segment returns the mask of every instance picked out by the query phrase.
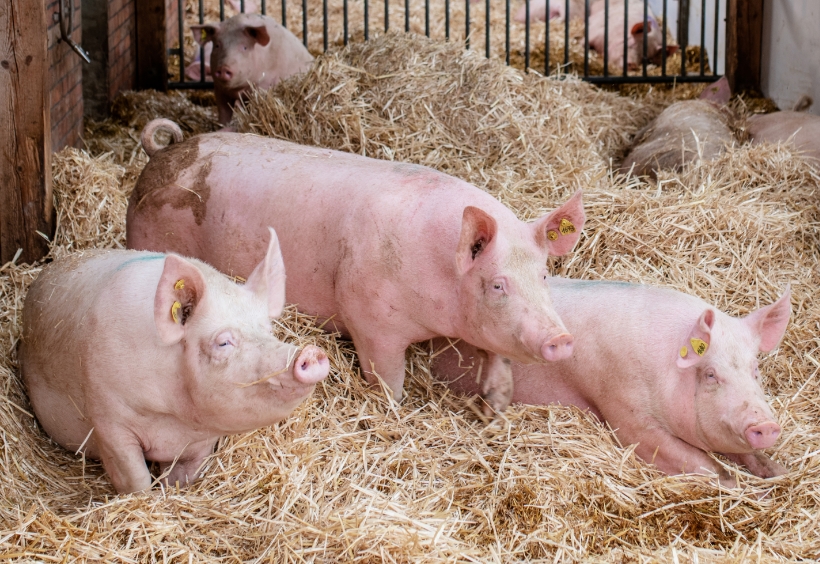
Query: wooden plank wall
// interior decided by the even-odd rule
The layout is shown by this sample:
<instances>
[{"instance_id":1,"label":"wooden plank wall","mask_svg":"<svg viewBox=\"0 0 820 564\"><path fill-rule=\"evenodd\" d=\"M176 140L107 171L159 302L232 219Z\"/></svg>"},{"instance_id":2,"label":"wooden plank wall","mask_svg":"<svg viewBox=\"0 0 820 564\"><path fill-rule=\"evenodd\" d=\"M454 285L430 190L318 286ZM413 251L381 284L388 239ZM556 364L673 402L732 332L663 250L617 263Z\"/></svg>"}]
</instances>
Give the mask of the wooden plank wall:
<instances>
[{"instance_id":1,"label":"wooden plank wall","mask_svg":"<svg viewBox=\"0 0 820 564\"><path fill-rule=\"evenodd\" d=\"M727 10L726 51L726 74L733 92L738 93L748 92L753 93L761 93L763 16L763 0L728 0Z\"/></svg>"}]
</instances>

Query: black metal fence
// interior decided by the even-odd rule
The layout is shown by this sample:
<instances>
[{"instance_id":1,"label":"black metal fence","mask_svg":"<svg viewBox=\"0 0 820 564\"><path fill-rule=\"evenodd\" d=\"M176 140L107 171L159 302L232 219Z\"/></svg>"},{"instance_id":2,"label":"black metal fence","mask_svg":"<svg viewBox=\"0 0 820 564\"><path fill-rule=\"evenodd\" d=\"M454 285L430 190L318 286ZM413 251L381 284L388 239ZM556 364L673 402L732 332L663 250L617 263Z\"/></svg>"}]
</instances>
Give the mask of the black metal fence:
<instances>
[{"instance_id":1,"label":"black metal fence","mask_svg":"<svg viewBox=\"0 0 820 564\"><path fill-rule=\"evenodd\" d=\"M525 19L521 24L512 24L511 16L511 0L464 0L463 33L458 36L469 50L474 39L470 6L484 4L483 33L485 57L492 58L491 40L493 4L503 3L504 19L504 55L507 65L511 63L511 29L515 25L517 33L523 33L523 67L548 74L553 70L572 70L585 80L601 84L694 82L711 82L720 78L719 69L725 58L721 37L725 0L528 0L519 8ZM289 24L289 6L287 0L191 0L199 13L186 12L184 0L177 0L179 48L171 49L169 54L179 56L178 80L169 82L170 88L210 88L212 84L205 75L205 49L198 46L200 75L198 81L186 77L185 25L206 23L205 4L218 5L219 21L226 20L226 1L238 12L256 12L276 18L287 28ZM383 4L383 30L390 30L390 0L340 0L342 4L341 41L345 46L352 41L350 7L355 2L363 8L362 37L366 42L372 36L371 20L379 15L372 13L373 4ZM543 45L533 45L531 11L541 2L546 3L546 16L557 6L563 9L564 16L558 27L548 21L544 27ZM655 57L650 57L650 33L641 33L642 47L640 62L629 67L630 40L637 23L644 31L653 25L660 26L661 46ZM426 36L431 37L431 0L407 0L393 0L404 10L404 31L411 32L411 8L423 11L423 29ZM614 33L622 32L622 66L613 72L610 63L615 53L610 47L612 17L623 9L623 30L618 19ZM290 13L291 31L309 47L309 0L300 0L301 24L292 25L294 18ZM321 51L329 49L329 0L321 0L322 37ZM452 41L451 0L435 0L444 3L444 38ZM563 56L551 61L550 42L552 38L563 41ZM596 55L590 40L591 30L599 34L603 26L603 49ZM537 69L530 64L533 47L543 47L544 62ZM583 45L583 61L571 60L572 40ZM571 19L583 21L583 37L571 33ZM599 73L592 72L590 65L591 55L604 63ZM676 70L669 69L670 51L676 47L679 55L676 59ZM694 26L700 41L691 46L688 40ZM670 32L670 8L676 8L674 32ZM649 3L661 4L660 14L653 13ZM591 18L596 20L595 29L590 29ZM707 32L712 34L711 42L707 42ZM714 20L707 28L707 17Z\"/></svg>"}]
</instances>

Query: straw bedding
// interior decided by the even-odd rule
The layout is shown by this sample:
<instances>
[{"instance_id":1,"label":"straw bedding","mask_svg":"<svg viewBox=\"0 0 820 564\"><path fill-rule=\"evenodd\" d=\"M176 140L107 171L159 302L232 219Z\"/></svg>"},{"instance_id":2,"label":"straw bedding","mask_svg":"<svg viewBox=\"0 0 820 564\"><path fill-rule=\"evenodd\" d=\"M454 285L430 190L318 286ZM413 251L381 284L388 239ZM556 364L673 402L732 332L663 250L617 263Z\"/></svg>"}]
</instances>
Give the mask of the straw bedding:
<instances>
[{"instance_id":1,"label":"straw bedding","mask_svg":"<svg viewBox=\"0 0 820 564\"><path fill-rule=\"evenodd\" d=\"M669 102L666 98L624 99L570 79L556 82L529 77L442 44L391 36L321 59L309 75L286 82L271 94L260 93L237 119L240 129L366 154L435 166L492 192L526 220L549 209L583 186L589 220L576 252L552 263L554 274L590 279L606 278L665 285L698 295L730 314L742 315L775 299L789 281L793 291L793 321L779 350L762 361L763 384L785 432L772 454L792 472L774 480L760 480L737 469L738 488L719 488L702 476L667 477L640 460L605 427L574 407L513 407L492 423L481 419L471 399L454 397L430 378L427 345L421 343L410 353L407 394L401 405L362 385L351 344L321 332L291 308L276 326L282 338L323 346L332 360L331 375L289 419L273 427L222 440L197 484L185 491L155 489L147 494L116 496L97 462L83 460L51 443L36 426L19 379L15 354L23 296L41 265L5 265L0 268L0 376L2 380L0 478L0 555L25 560L356 562L497 562L534 561L637 562L766 562L819 558L818 507L820 500L819 346L820 307L814 298L819 281L818 173L785 146L734 146L715 162L699 164L651 183L610 175L608 162L622 152L632 134ZM52 256L82 248L123 246L125 201L145 156L122 151L93 156L68 148L53 158L54 188L59 218ZM120 121L128 144L138 132Z\"/></svg>"}]
</instances>

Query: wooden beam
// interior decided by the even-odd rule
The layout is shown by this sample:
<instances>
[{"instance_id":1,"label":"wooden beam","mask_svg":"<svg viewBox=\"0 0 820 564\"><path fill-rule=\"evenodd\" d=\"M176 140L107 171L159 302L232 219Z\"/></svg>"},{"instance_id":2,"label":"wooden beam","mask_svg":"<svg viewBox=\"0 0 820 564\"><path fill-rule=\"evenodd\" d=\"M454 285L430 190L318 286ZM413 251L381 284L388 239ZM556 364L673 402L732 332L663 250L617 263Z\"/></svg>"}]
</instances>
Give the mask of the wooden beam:
<instances>
[{"instance_id":1,"label":"wooden beam","mask_svg":"<svg viewBox=\"0 0 820 564\"><path fill-rule=\"evenodd\" d=\"M141 89L154 89L162 91L167 90L167 61L166 22L166 9L165 0L133 0L135 4L136 18L136 43L137 73L136 88Z\"/></svg>"},{"instance_id":2,"label":"wooden beam","mask_svg":"<svg viewBox=\"0 0 820 564\"><path fill-rule=\"evenodd\" d=\"M46 13L44 1L12 2L0 3L0 265L13 259L18 249L22 249L21 262L31 262L41 258L48 252L47 242L37 231L51 238L54 224L51 185L51 135Z\"/></svg>"},{"instance_id":3,"label":"wooden beam","mask_svg":"<svg viewBox=\"0 0 820 564\"><path fill-rule=\"evenodd\" d=\"M727 8L726 33L726 74L733 93L749 92L758 94L761 90L762 50L763 14L763 0L728 0Z\"/></svg>"}]
</instances>

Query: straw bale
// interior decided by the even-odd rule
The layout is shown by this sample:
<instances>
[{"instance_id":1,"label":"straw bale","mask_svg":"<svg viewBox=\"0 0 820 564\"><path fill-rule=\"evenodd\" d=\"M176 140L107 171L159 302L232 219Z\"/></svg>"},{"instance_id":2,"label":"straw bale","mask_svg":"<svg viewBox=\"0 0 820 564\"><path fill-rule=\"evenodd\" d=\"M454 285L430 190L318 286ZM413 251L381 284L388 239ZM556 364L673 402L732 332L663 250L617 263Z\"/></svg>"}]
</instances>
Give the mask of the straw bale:
<instances>
[{"instance_id":1,"label":"straw bale","mask_svg":"<svg viewBox=\"0 0 820 564\"><path fill-rule=\"evenodd\" d=\"M407 395L400 404L362 384L351 343L320 332L309 319L289 307L275 329L282 338L323 346L331 358L331 375L290 418L273 427L223 439L204 467L204 477L189 489L116 496L97 462L83 460L51 443L32 418L15 362L22 301L41 265L0 265L0 384L0 496L0 556L23 561L79 560L83 561L466 562L568 561L603 562L777 562L820 558L820 537L816 534L820 497L820 348L818 172L786 146L736 146L714 161L659 175L657 183L609 175L607 162L666 101L623 99L572 80L557 81L528 77L445 46L385 36L369 46L322 58L308 79L288 81L270 99L258 94L238 120L248 129L302 142L435 166L490 190L526 220L556 204L577 187L585 187L588 223L576 252L550 262L554 274L590 279L606 278L660 284L695 294L737 316L772 300L792 282L794 318L779 349L762 360L763 385L785 431L772 456L792 470L787 476L761 481L727 462L740 486L720 489L704 476L667 477L640 459L592 416L572 407L513 406L502 418L486 422L471 399L454 396L429 377L429 344L418 344L408 355ZM94 157L67 149L54 158L55 200L60 216L52 256L80 248L123 245L124 202L141 158L131 163L112 153ZM393 71L386 71L393 48Z\"/></svg>"}]
</instances>

